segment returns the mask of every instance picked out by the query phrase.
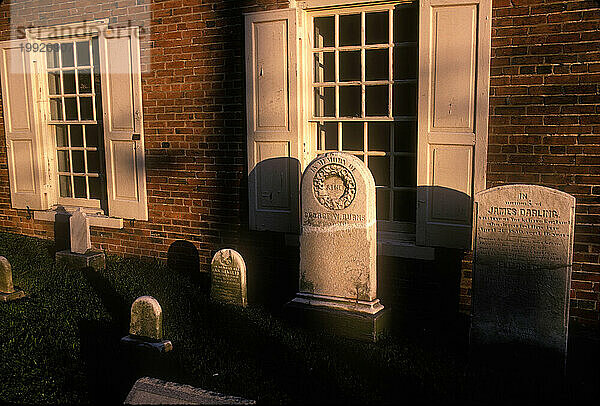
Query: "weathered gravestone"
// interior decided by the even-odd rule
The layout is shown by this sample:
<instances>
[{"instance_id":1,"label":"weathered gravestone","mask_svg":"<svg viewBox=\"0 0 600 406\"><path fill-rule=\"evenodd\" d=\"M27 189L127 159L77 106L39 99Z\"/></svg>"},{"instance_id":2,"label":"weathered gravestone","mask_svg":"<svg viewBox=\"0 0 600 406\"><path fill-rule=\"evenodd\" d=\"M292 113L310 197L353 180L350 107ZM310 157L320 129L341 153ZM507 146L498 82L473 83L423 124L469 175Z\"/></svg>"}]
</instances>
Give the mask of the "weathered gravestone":
<instances>
[{"instance_id":1,"label":"weathered gravestone","mask_svg":"<svg viewBox=\"0 0 600 406\"><path fill-rule=\"evenodd\" d=\"M471 341L474 346L491 345L507 345L520 348L538 349L563 359L566 355L569 312L569 293L572 267L575 203L575 197L560 191L535 185L508 185L485 190L475 195L475 234L472 297L473 315L471 333Z\"/></svg>"},{"instance_id":2,"label":"weathered gravestone","mask_svg":"<svg viewBox=\"0 0 600 406\"><path fill-rule=\"evenodd\" d=\"M0 255L0 301L7 302L22 298L26 294L20 289L15 290L12 279L12 268L8 260L4 257Z\"/></svg>"},{"instance_id":3,"label":"weathered gravestone","mask_svg":"<svg viewBox=\"0 0 600 406\"><path fill-rule=\"evenodd\" d=\"M104 269L105 265L105 256L103 252L92 251L89 220L85 212L79 208L72 213L69 220L70 238L70 250L64 250L56 253L56 263L77 269L90 267L96 270Z\"/></svg>"},{"instance_id":4,"label":"weathered gravestone","mask_svg":"<svg viewBox=\"0 0 600 406\"><path fill-rule=\"evenodd\" d=\"M331 152L319 156L309 164L303 175L301 188L302 198L302 233L300 239L300 275L299 292L288 306L305 311L305 321L323 328L327 328L351 337L375 341L384 329L385 312L376 294L377 277L376 264L377 247L375 185L372 174L362 161L353 155L340 152Z\"/></svg>"},{"instance_id":5,"label":"weathered gravestone","mask_svg":"<svg viewBox=\"0 0 600 406\"><path fill-rule=\"evenodd\" d=\"M134 301L131 308L131 315L129 335L122 338L121 343L128 344L148 348L155 349L161 352L166 352L172 350L172 343L167 340L163 340L163 320L162 309L158 301L151 296L141 296Z\"/></svg>"},{"instance_id":6,"label":"weathered gravestone","mask_svg":"<svg viewBox=\"0 0 600 406\"><path fill-rule=\"evenodd\" d=\"M71 250L73 253L84 254L92 247L90 233L89 220L84 212L79 208L70 216L70 230Z\"/></svg>"},{"instance_id":7,"label":"weathered gravestone","mask_svg":"<svg viewBox=\"0 0 600 406\"><path fill-rule=\"evenodd\" d=\"M255 401L205 390L186 385L170 382L148 377L144 377L137 380L123 403L129 405L164 404L214 405L252 405L257 403Z\"/></svg>"},{"instance_id":8,"label":"weathered gravestone","mask_svg":"<svg viewBox=\"0 0 600 406\"><path fill-rule=\"evenodd\" d=\"M230 249L222 249L215 254L211 263L211 298L217 301L236 304L243 306L247 306L247 290L246 267L245 263L241 255L237 251Z\"/></svg>"}]
</instances>

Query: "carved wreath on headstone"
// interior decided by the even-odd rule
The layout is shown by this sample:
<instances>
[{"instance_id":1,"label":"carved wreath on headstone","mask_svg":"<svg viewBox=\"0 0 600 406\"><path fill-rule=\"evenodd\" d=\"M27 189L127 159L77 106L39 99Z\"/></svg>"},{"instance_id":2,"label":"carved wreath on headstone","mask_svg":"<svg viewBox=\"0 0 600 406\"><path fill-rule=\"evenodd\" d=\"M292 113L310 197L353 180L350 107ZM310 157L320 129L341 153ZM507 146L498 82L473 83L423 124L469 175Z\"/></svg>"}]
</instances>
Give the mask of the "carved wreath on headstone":
<instances>
[{"instance_id":1,"label":"carved wreath on headstone","mask_svg":"<svg viewBox=\"0 0 600 406\"><path fill-rule=\"evenodd\" d=\"M351 172L344 166L337 164L329 164L320 168L316 173L313 179L313 192L318 202L325 207L331 210L341 210L347 208L352 202L356 195L356 182ZM332 177L338 177L343 181L344 190L341 196L337 198L331 196L327 191L325 185L325 181Z\"/></svg>"}]
</instances>

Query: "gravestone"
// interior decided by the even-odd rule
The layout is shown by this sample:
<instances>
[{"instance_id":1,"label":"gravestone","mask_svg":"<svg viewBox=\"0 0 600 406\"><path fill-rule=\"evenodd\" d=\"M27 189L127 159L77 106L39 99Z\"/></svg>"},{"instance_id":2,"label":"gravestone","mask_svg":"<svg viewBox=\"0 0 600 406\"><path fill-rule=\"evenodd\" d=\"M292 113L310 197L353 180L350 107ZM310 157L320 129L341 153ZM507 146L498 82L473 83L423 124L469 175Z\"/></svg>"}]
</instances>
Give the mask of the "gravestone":
<instances>
[{"instance_id":1,"label":"gravestone","mask_svg":"<svg viewBox=\"0 0 600 406\"><path fill-rule=\"evenodd\" d=\"M474 346L496 345L538 350L557 355L562 360L566 356L569 314L569 295L572 265L575 205L575 197L560 191L536 185L509 185L497 187L480 192L475 197L475 224L472 298L473 314L471 333L471 341Z\"/></svg>"},{"instance_id":2,"label":"gravestone","mask_svg":"<svg viewBox=\"0 0 600 406\"><path fill-rule=\"evenodd\" d=\"M91 243L89 221L85 213L79 208L70 216L70 230L71 250L73 253L84 254L92 247Z\"/></svg>"},{"instance_id":3,"label":"gravestone","mask_svg":"<svg viewBox=\"0 0 600 406\"><path fill-rule=\"evenodd\" d=\"M201 405L252 405L257 403L255 401L205 390L186 385L170 382L148 377L143 377L136 381L126 398L123 404L130 405L161 404L178 404Z\"/></svg>"},{"instance_id":4,"label":"gravestone","mask_svg":"<svg viewBox=\"0 0 600 406\"><path fill-rule=\"evenodd\" d=\"M162 352L166 352L172 350L172 343L167 340L163 340L163 320L162 309L158 301L151 296L141 296L134 301L131 308L131 315L129 335L121 339L122 343L143 347L152 348Z\"/></svg>"},{"instance_id":5,"label":"gravestone","mask_svg":"<svg viewBox=\"0 0 600 406\"><path fill-rule=\"evenodd\" d=\"M7 302L22 298L26 295L22 290L18 289L15 290L12 279L12 268L8 260L4 257L0 255L0 301Z\"/></svg>"},{"instance_id":6,"label":"gravestone","mask_svg":"<svg viewBox=\"0 0 600 406\"><path fill-rule=\"evenodd\" d=\"M70 215L69 222L70 246L70 250L65 250L57 252L55 257L57 264L76 269L91 267L96 270L104 269L105 265L105 256L103 252L93 251L91 241L89 219L84 211L79 208Z\"/></svg>"},{"instance_id":7,"label":"gravestone","mask_svg":"<svg viewBox=\"0 0 600 406\"><path fill-rule=\"evenodd\" d=\"M236 304L244 307L247 306L247 289L246 266L242 257L237 251L230 249L222 249L215 254L211 263L211 298L216 301Z\"/></svg>"},{"instance_id":8,"label":"gravestone","mask_svg":"<svg viewBox=\"0 0 600 406\"><path fill-rule=\"evenodd\" d=\"M299 291L289 307L304 310L303 320L320 328L328 328L340 334L367 340L376 340L383 330L386 313L376 294L377 276L376 263L377 247L375 185L372 174L362 161L353 155L340 152L331 152L319 156L309 164L303 175L301 187L302 201L300 248L300 272Z\"/></svg>"}]
</instances>

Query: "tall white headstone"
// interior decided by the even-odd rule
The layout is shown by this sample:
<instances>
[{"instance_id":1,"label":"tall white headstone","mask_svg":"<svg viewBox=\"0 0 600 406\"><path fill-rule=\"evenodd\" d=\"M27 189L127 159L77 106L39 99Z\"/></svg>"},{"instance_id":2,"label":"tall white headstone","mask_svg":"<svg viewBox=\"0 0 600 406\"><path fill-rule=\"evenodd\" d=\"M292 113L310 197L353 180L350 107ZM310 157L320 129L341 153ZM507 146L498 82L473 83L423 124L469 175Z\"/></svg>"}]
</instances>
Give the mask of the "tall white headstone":
<instances>
[{"instance_id":1,"label":"tall white headstone","mask_svg":"<svg viewBox=\"0 0 600 406\"><path fill-rule=\"evenodd\" d=\"M343 312L345 316L351 315L368 320L366 327L359 327L356 333L374 340L381 331L383 308L377 296L377 276L376 263L377 247L375 185L372 174L362 161L353 155L340 152L331 152L319 156L309 164L303 175L301 188L302 200L302 233L300 239L300 275L299 292L290 305L318 308L334 309Z\"/></svg>"},{"instance_id":2,"label":"tall white headstone","mask_svg":"<svg viewBox=\"0 0 600 406\"><path fill-rule=\"evenodd\" d=\"M90 233L89 220L84 212L79 208L70 216L70 230L71 252L80 254L84 254L92 247Z\"/></svg>"}]
</instances>

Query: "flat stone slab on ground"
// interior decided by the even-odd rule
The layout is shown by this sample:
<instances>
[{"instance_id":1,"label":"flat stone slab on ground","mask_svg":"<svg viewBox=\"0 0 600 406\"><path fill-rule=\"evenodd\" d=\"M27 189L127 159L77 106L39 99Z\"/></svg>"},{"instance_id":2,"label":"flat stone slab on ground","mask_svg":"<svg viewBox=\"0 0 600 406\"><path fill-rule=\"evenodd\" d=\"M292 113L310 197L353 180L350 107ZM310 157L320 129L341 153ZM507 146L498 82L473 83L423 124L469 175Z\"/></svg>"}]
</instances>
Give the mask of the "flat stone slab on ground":
<instances>
[{"instance_id":1,"label":"flat stone slab on ground","mask_svg":"<svg viewBox=\"0 0 600 406\"><path fill-rule=\"evenodd\" d=\"M160 340L155 342L142 338L138 337L134 335L128 335L121 338L121 343L125 345L130 345L134 347L149 349L154 350L160 352L170 352L173 348L172 342L169 340Z\"/></svg>"},{"instance_id":2,"label":"flat stone slab on ground","mask_svg":"<svg viewBox=\"0 0 600 406\"><path fill-rule=\"evenodd\" d=\"M89 251L84 254L75 253L68 250L56 252L55 258L57 265L63 264L67 267L77 269L92 268L97 271L105 269L105 256L104 252Z\"/></svg>"},{"instance_id":3,"label":"flat stone slab on ground","mask_svg":"<svg viewBox=\"0 0 600 406\"><path fill-rule=\"evenodd\" d=\"M252 405L257 403L255 401L205 390L186 385L170 382L148 377L144 377L137 380L126 398L124 404L134 405L147 404L182 404L205 405Z\"/></svg>"}]
</instances>

